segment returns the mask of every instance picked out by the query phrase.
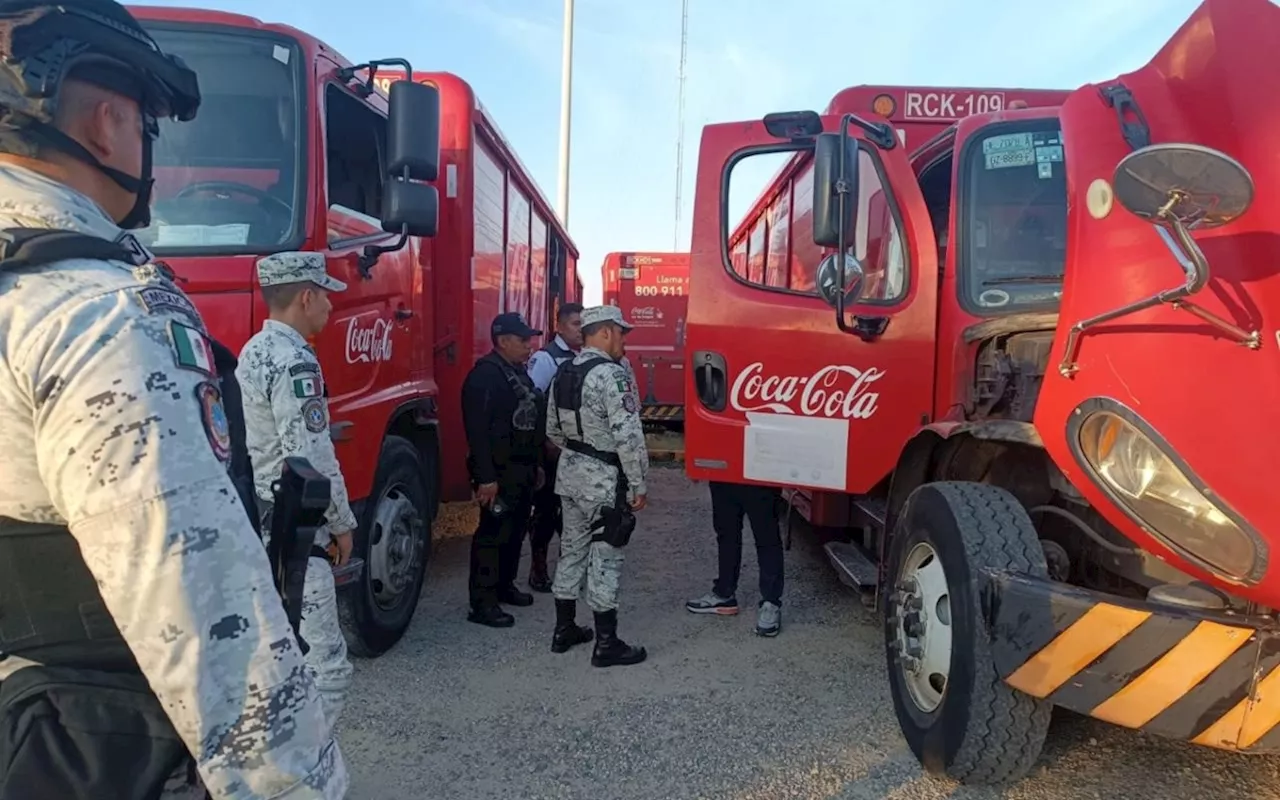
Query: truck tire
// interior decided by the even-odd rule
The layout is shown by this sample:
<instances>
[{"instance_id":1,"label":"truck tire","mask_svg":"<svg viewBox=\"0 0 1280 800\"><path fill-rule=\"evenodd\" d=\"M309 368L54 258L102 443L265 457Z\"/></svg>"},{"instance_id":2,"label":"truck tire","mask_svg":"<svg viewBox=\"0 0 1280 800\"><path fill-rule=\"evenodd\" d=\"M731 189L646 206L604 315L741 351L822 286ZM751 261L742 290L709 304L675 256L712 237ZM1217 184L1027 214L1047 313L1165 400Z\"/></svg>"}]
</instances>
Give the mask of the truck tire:
<instances>
[{"instance_id":1,"label":"truck tire","mask_svg":"<svg viewBox=\"0 0 1280 800\"><path fill-rule=\"evenodd\" d=\"M435 459L423 456L410 440L389 435L383 444L375 476L374 489L363 509L361 523L355 537L354 554L365 560L366 567L360 584L339 593L339 617L349 651L354 655L371 658L380 656L397 643L405 632L416 610L431 553L432 525L432 489L435 485Z\"/></svg>"},{"instance_id":2,"label":"truck tire","mask_svg":"<svg viewBox=\"0 0 1280 800\"><path fill-rule=\"evenodd\" d=\"M894 706L904 737L926 771L968 784L1008 784L1026 776L1041 754L1050 722L1052 704L1014 690L1002 681L995 669L982 607L985 576L995 571L1047 578L1047 566L1039 540L1028 514L1013 496L999 487L967 482L940 482L922 485L909 495L895 528L889 552L883 603L888 672Z\"/></svg>"}]
</instances>

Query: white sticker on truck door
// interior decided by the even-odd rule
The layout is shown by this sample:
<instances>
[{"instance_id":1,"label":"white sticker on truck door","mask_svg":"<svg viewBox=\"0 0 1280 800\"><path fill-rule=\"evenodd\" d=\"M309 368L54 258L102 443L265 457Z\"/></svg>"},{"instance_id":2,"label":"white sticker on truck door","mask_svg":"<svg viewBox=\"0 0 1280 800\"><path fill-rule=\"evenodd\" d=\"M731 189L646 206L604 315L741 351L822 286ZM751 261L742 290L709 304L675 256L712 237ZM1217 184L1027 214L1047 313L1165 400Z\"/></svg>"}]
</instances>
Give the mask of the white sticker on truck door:
<instances>
[{"instance_id":1,"label":"white sticker on truck door","mask_svg":"<svg viewBox=\"0 0 1280 800\"><path fill-rule=\"evenodd\" d=\"M743 442L743 477L753 480L842 491L846 488L847 456L849 424L847 419L828 418L757 412L748 412Z\"/></svg>"}]
</instances>

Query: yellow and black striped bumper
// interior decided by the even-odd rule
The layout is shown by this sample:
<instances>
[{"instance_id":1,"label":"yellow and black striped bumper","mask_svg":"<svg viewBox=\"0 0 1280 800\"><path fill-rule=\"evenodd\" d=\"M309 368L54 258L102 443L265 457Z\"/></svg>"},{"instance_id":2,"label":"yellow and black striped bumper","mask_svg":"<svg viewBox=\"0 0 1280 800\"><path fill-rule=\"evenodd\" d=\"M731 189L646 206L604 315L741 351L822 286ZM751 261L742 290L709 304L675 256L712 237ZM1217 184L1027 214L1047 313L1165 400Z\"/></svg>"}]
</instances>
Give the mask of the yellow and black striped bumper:
<instances>
[{"instance_id":1,"label":"yellow and black striped bumper","mask_svg":"<svg viewBox=\"0 0 1280 800\"><path fill-rule=\"evenodd\" d=\"M679 421L683 421L683 405L648 405L641 408L640 416L644 420Z\"/></svg>"},{"instance_id":2,"label":"yellow and black striped bumper","mask_svg":"<svg viewBox=\"0 0 1280 800\"><path fill-rule=\"evenodd\" d=\"M1057 583L1012 576L994 576L989 608L994 658L1000 675L1011 687L1082 714L1123 726L1217 748L1261 753L1280 752L1280 630L1273 619L1208 612L1133 601Z\"/></svg>"}]
</instances>

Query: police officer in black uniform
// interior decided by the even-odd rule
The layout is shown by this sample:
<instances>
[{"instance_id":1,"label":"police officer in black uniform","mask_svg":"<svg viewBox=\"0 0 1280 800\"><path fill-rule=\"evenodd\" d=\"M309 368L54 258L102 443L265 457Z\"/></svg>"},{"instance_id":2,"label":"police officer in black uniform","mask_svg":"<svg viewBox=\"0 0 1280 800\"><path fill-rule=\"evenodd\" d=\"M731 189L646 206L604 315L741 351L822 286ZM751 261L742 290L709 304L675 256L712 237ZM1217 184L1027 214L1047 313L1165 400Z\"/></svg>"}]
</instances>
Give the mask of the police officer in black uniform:
<instances>
[{"instance_id":1,"label":"police officer in black uniform","mask_svg":"<svg viewBox=\"0 0 1280 800\"><path fill-rule=\"evenodd\" d=\"M499 605L532 606L533 596L515 588L523 540L530 515L533 494L542 479L545 401L528 376L525 365L531 354L531 339L542 332L530 327L519 313L506 313L496 316L491 325L492 351L477 361L465 379L462 391L463 419L469 448L468 465L480 510L479 524L472 540L469 583L470 621L492 627L511 627L515 619Z\"/></svg>"}]
</instances>

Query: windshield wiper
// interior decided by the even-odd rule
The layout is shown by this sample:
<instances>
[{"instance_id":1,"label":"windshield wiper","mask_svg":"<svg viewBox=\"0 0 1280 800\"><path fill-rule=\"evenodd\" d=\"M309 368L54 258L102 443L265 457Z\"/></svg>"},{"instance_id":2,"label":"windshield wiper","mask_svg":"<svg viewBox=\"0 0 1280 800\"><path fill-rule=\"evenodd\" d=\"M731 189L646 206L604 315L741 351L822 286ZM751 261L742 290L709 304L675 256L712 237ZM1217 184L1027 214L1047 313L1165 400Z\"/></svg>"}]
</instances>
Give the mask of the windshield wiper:
<instances>
[{"instance_id":1,"label":"windshield wiper","mask_svg":"<svg viewBox=\"0 0 1280 800\"><path fill-rule=\"evenodd\" d=\"M1055 275L1027 276L992 279L986 280L982 282L982 286L1027 283L1051 283L1060 282L1065 276L1062 274Z\"/></svg>"}]
</instances>

